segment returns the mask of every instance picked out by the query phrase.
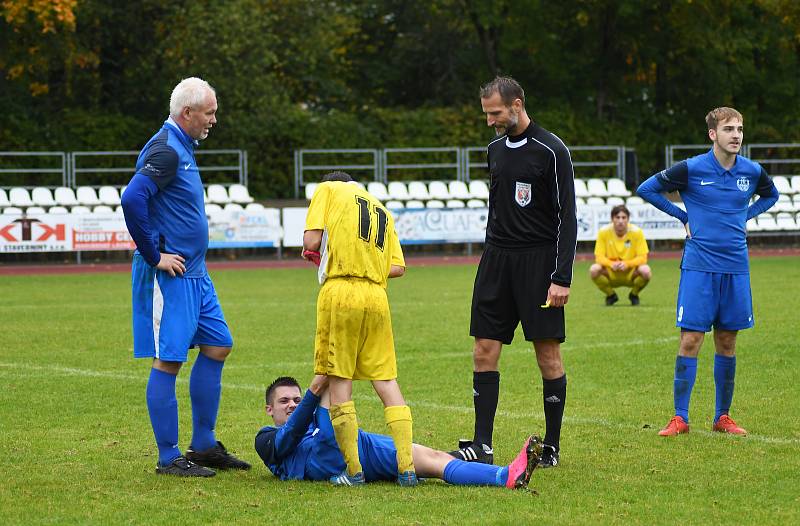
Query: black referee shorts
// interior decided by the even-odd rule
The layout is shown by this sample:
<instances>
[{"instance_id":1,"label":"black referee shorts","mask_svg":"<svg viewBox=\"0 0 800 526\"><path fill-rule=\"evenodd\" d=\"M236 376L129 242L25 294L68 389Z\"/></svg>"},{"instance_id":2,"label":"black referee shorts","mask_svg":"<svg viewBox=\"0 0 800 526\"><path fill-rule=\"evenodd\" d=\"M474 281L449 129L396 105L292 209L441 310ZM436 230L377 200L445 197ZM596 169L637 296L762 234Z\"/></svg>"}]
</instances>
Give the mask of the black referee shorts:
<instances>
[{"instance_id":1,"label":"black referee shorts","mask_svg":"<svg viewBox=\"0 0 800 526\"><path fill-rule=\"evenodd\" d=\"M474 284L471 313L470 336L498 340L505 344L511 344L517 324L521 322L526 340L556 339L562 343L565 339L564 308L541 308L545 304L556 262L555 247L511 250L495 247L487 244L480 261Z\"/></svg>"}]
</instances>

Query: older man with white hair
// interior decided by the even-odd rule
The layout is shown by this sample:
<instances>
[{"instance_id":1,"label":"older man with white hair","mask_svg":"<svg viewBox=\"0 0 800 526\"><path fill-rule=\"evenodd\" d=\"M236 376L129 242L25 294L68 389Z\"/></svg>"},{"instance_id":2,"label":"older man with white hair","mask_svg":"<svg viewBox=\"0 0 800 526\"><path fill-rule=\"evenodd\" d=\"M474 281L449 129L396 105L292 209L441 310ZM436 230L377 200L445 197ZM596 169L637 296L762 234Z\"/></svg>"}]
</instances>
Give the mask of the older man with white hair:
<instances>
[{"instance_id":1,"label":"older man with white hair","mask_svg":"<svg viewBox=\"0 0 800 526\"><path fill-rule=\"evenodd\" d=\"M234 344L205 263L205 256L208 244L208 227L204 206L204 191L194 153L199 141L205 139L216 122L217 102L214 89L204 80L195 77L182 80L174 89L170 98L170 115L162 127L146 144L138 157L135 173L122 197L122 205L128 229L137 247L132 264L132 286L134 357L153 359L146 391L147 406L159 453L156 474L208 477L216 475L213 469L249 469L250 465L230 454L214 434L221 393L222 367ZM196 346L200 349L191 372L189 388L192 408L193 432L190 447L184 456L178 446L178 410L175 387L177 376L183 363L187 361L189 349Z\"/></svg>"}]
</instances>

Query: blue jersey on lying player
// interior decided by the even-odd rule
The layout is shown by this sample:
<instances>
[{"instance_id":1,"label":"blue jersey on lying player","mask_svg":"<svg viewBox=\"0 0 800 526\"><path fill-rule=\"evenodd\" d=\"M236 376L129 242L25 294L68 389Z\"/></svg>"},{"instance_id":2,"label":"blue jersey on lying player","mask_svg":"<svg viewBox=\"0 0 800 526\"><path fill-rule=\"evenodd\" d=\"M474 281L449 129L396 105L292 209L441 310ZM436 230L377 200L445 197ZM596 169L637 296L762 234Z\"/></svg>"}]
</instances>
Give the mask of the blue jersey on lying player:
<instances>
[{"instance_id":1,"label":"blue jersey on lying player","mask_svg":"<svg viewBox=\"0 0 800 526\"><path fill-rule=\"evenodd\" d=\"M640 186L638 192L641 197L666 213L689 225L691 235L686 240L681 268L709 272L740 274L749 273L749 268L746 235L746 221L767 210L777 201L778 192L765 170L757 163L738 154L731 169L725 169L717 159L712 149L706 153L681 162L651 177ZM686 207L685 212L659 194L678 190ZM762 197L750 205L750 200L755 193Z\"/></svg>"},{"instance_id":2,"label":"blue jersey on lying player","mask_svg":"<svg viewBox=\"0 0 800 526\"><path fill-rule=\"evenodd\" d=\"M318 375L301 400L300 387L292 377L280 377L266 390L267 411L276 425L262 427L255 439L255 449L271 472L282 480L298 480L325 481L345 470L345 462L337 444L327 408L320 406L321 397L314 394L314 384L325 378ZM541 453L541 443L537 437L530 437L515 460L508 467L458 461L447 453L416 444L413 445L414 462L421 476L442 479L452 484L502 486L517 488L527 485ZM397 451L391 437L358 430L358 451L365 481L394 481L397 477Z\"/></svg>"}]
</instances>

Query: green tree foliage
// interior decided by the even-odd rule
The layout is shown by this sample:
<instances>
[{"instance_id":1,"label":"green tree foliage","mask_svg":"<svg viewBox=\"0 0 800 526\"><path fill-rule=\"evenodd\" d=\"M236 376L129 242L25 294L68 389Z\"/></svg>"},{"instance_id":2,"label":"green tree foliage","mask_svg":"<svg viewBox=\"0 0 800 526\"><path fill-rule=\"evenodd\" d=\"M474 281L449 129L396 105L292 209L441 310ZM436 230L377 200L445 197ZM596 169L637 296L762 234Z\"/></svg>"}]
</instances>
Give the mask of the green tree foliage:
<instances>
[{"instance_id":1,"label":"green tree foliage","mask_svg":"<svg viewBox=\"0 0 800 526\"><path fill-rule=\"evenodd\" d=\"M663 146L670 143L700 143L706 140L703 117L713 107L732 104L745 114L748 141L793 141L798 117L798 59L800 55L800 6L791 0L653 0L575 0L567 3L536 0L430 0L426 2L395 0L210 0L138 1L124 5L100 0L4 0L0 4L0 101L5 109L0 120L0 150L130 150L140 148L167 115L169 91L182 77L203 76L217 88L220 106L219 124L208 144L213 148L240 148L249 151L251 189L262 198L292 195L292 151L298 148L481 145L491 136L483 121L477 96L478 87L496 73L514 75L526 89L528 112L570 144L623 144L637 149L644 174L661 169Z\"/></svg>"}]
</instances>

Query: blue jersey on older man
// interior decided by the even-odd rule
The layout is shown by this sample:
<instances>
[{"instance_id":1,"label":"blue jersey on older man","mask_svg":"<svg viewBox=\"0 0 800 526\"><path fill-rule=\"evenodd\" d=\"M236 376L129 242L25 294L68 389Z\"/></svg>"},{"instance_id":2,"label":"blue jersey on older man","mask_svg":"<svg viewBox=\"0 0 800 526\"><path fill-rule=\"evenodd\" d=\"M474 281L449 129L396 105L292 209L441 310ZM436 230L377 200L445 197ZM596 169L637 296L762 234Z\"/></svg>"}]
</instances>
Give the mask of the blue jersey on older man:
<instances>
[{"instance_id":1,"label":"blue jersey on older man","mask_svg":"<svg viewBox=\"0 0 800 526\"><path fill-rule=\"evenodd\" d=\"M666 213L688 224L691 236L686 239L681 269L718 273L743 274L750 273L746 237L746 221L770 208L777 200L779 194L768 174L758 163L738 155L733 166L728 171L719 162L712 151L690 158L654 175L641 184L637 191L641 197ZM666 199L660 192L678 191L686 207L685 212ZM761 197L751 205L750 200L755 193Z\"/></svg>"},{"instance_id":2,"label":"blue jersey on older man","mask_svg":"<svg viewBox=\"0 0 800 526\"><path fill-rule=\"evenodd\" d=\"M170 117L156 134L146 143L137 160L135 174L122 196L122 204L128 229L137 246L138 251L149 265L154 266L158 264L161 252L182 255L185 259L185 278L203 277L206 273L205 256L208 244L208 226L204 204L204 190L194 153L196 142L188 135Z\"/></svg>"}]
</instances>

